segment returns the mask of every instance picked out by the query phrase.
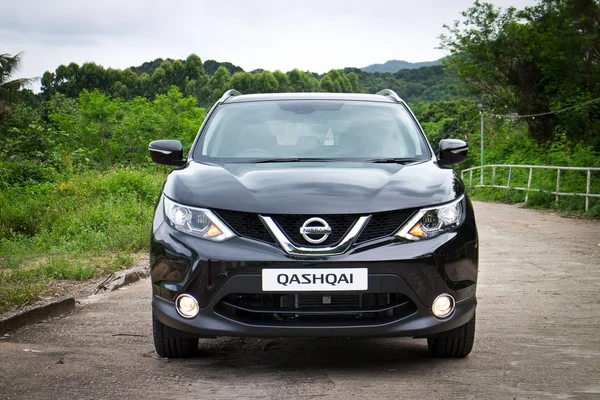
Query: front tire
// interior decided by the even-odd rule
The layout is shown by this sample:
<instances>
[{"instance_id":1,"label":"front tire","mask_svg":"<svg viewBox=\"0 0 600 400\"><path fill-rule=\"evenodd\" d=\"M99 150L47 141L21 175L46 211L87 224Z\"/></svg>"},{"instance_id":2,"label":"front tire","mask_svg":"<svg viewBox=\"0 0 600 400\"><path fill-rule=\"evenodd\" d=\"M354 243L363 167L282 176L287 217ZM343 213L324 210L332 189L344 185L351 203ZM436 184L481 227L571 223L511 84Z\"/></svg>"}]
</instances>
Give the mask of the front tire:
<instances>
[{"instance_id":1,"label":"front tire","mask_svg":"<svg viewBox=\"0 0 600 400\"><path fill-rule=\"evenodd\" d=\"M160 357L167 358L187 358L196 354L198 346L198 338L192 338L173 336L174 328L170 328L158 320L153 311L152 315L154 344L156 352Z\"/></svg>"},{"instance_id":2,"label":"front tire","mask_svg":"<svg viewBox=\"0 0 600 400\"><path fill-rule=\"evenodd\" d=\"M429 351L436 357L441 358L461 358L465 357L471 353L473 347L475 334L475 314L467 323L452 331L452 333L447 336L441 336L427 339Z\"/></svg>"}]
</instances>

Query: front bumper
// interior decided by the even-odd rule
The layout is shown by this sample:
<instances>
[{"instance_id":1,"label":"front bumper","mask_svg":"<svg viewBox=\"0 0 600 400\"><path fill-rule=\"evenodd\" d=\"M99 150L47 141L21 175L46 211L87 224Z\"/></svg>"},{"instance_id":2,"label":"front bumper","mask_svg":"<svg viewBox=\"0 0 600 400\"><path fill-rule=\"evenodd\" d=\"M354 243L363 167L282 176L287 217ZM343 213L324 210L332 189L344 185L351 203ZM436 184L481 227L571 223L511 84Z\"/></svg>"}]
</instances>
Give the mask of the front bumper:
<instances>
[{"instance_id":1,"label":"front bumper","mask_svg":"<svg viewBox=\"0 0 600 400\"><path fill-rule=\"evenodd\" d=\"M297 325L289 324L285 322L251 323L229 317L217 309L217 300L205 307L195 319L184 319L175 310L174 303L157 296L153 296L153 309L155 314L162 323L179 331L175 335L202 337L207 338L221 336L262 337L308 337L312 336L383 337L411 336L420 337L434 336L439 333L450 331L466 323L473 316L476 306L476 298L472 296L457 303L455 310L450 318L443 320L438 319L433 316L428 308L424 307L419 308L407 316L382 323L346 322L315 323L307 322ZM229 292L236 293L240 290L253 291L252 287L261 284L260 275L239 275L232 278L215 299L221 299ZM407 294L411 290L405 286L403 292ZM378 276L370 276L370 280L376 280Z\"/></svg>"},{"instance_id":2,"label":"front bumper","mask_svg":"<svg viewBox=\"0 0 600 400\"><path fill-rule=\"evenodd\" d=\"M391 337L396 336L414 336L423 337L453 330L467 322L475 312L476 304L475 294L478 269L478 244L474 218L471 210L463 224L455 231L443 234L433 239L415 242L406 242L396 239L383 239L362 244L341 255L318 258L294 257L286 254L276 245L238 237L222 243L217 243L195 238L173 229L156 217L151 244L151 274L153 289L153 311L158 319L177 333L200 337L233 336L267 337L333 336ZM369 289L362 294L377 296L392 294L408 304L402 311L382 318L348 318L304 320L250 319L239 316L223 305L225 300L240 293L262 295L261 272L263 268L369 268ZM195 318L185 319L175 311L174 300L181 293L191 294L199 301L200 313ZM441 293L451 294L456 300L456 309L450 317L440 320L431 314L431 303Z\"/></svg>"}]
</instances>

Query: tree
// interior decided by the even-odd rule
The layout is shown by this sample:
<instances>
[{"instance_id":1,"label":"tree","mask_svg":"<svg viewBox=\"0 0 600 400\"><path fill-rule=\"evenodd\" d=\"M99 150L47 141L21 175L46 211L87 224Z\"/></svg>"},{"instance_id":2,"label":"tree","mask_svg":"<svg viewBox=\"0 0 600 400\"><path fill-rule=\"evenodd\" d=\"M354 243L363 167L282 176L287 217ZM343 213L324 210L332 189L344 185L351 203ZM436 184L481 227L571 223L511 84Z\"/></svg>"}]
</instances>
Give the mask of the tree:
<instances>
[{"instance_id":1,"label":"tree","mask_svg":"<svg viewBox=\"0 0 600 400\"><path fill-rule=\"evenodd\" d=\"M159 94L166 93L170 86L167 75L167 70L161 66L154 70L153 75L152 73L151 79L152 87L154 94ZM170 62L169 65L170 67Z\"/></svg>"},{"instance_id":2,"label":"tree","mask_svg":"<svg viewBox=\"0 0 600 400\"><path fill-rule=\"evenodd\" d=\"M320 83L322 90L329 92L338 92L351 93L354 91L353 86L348 76L344 72L343 70L330 70L322 79Z\"/></svg>"},{"instance_id":3,"label":"tree","mask_svg":"<svg viewBox=\"0 0 600 400\"><path fill-rule=\"evenodd\" d=\"M200 57L195 54L190 54L187 58L185 62L185 68L187 77L191 80L199 81L204 75L204 69L202 61Z\"/></svg>"},{"instance_id":4,"label":"tree","mask_svg":"<svg viewBox=\"0 0 600 400\"><path fill-rule=\"evenodd\" d=\"M180 91L184 91L186 80L186 73L184 64L179 60L175 60L172 64L172 71L171 84L177 86Z\"/></svg>"},{"instance_id":5,"label":"tree","mask_svg":"<svg viewBox=\"0 0 600 400\"><path fill-rule=\"evenodd\" d=\"M139 85L139 91L140 95L144 97L149 98L151 97L153 93L152 82L152 78L146 73L142 73L140 77L139 78L138 87Z\"/></svg>"},{"instance_id":6,"label":"tree","mask_svg":"<svg viewBox=\"0 0 600 400\"><path fill-rule=\"evenodd\" d=\"M195 54L191 54L186 58L184 65L185 66L186 82L184 88L184 93L188 96L193 96L200 102L206 102L208 96L207 93L208 91L206 87L208 82L208 78L205 72L201 58Z\"/></svg>"},{"instance_id":7,"label":"tree","mask_svg":"<svg viewBox=\"0 0 600 400\"><path fill-rule=\"evenodd\" d=\"M130 92L128 87L120 81L116 81L111 87L111 89L110 93L112 97L116 97L125 99L129 99L130 97Z\"/></svg>"},{"instance_id":8,"label":"tree","mask_svg":"<svg viewBox=\"0 0 600 400\"><path fill-rule=\"evenodd\" d=\"M288 73L289 83L294 92L316 92L320 91L319 81L311 74L307 72L303 72L296 68Z\"/></svg>"},{"instance_id":9,"label":"tree","mask_svg":"<svg viewBox=\"0 0 600 400\"><path fill-rule=\"evenodd\" d=\"M329 75L325 75L321 80L320 82L320 86L323 91L328 92L335 92L335 87L333 81Z\"/></svg>"},{"instance_id":10,"label":"tree","mask_svg":"<svg viewBox=\"0 0 600 400\"><path fill-rule=\"evenodd\" d=\"M476 1L473 6L463 13L464 22L457 21L450 27L446 26L448 33L440 37L441 48L451 52L445 61L450 70L455 71L470 89L470 93L485 98L487 105L501 110L521 114L549 114L526 120L531 136L539 143L552 140L558 127L564 128L568 126L570 136L587 142L595 129L596 139L600 138L600 107L589 105L574 124L571 115L554 115L551 111L592 99L600 92L600 6L595 0L540 0L537 5L520 10L513 8L502 10L490 4Z\"/></svg>"},{"instance_id":11,"label":"tree","mask_svg":"<svg viewBox=\"0 0 600 400\"><path fill-rule=\"evenodd\" d=\"M255 93L254 88L254 75L248 72L236 72L231 78L230 83L230 87L239 91L244 94Z\"/></svg>"},{"instance_id":12,"label":"tree","mask_svg":"<svg viewBox=\"0 0 600 400\"><path fill-rule=\"evenodd\" d=\"M229 70L223 66L220 66L215 73L210 79L208 83L208 88L211 98L213 101L220 98L225 92L229 88L230 74Z\"/></svg>"},{"instance_id":13,"label":"tree","mask_svg":"<svg viewBox=\"0 0 600 400\"><path fill-rule=\"evenodd\" d=\"M55 78L55 74L49 71L46 71L43 75L41 79L41 90L45 98L45 99L49 99L56 91L53 84Z\"/></svg>"},{"instance_id":14,"label":"tree","mask_svg":"<svg viewBox=\"0 0 600 400\"><path fill-rule=\"evenodd\" d=\"M347 76L351 86L352 90L352 92L358 93L360 92L359 85L359 80L358 75L354 72L350 72Z\"/></svg>"},{"instance_id":15,"label":"tree","mask_svg":"<svg viewBox=\"0 0 600 400\"><path fill-rule=\"evenodd\" d=\"M12 74L17 71L17 70L21 61L22 52L11 56L10 54L0 54L0 119L3 119L10 110L10 105L16 101L19 97L19 93L21 89L30 85L36 78L24 78L10 79Z\"/></svg>"},{"instance_id":16,"label":"tree","mask_svg":"<svg viewBox=\"0 0 600 400\"><path fill-rule=\"evenodd\" d=\"M110 89L108 85L108 79L106 71L104 67L95 63L91 62L87 62L82 65L79 72L80 91L86 89L90 91L97 89L104 93L108 93Z\"/></svg>"},{"instance_id":17,"label":"tree","mask_svg":"<svg viewBox=\"0 0 600 400\"><path fill-rule=\"evenodd\" d=\"M289 79L287 75L281 71L277 70L273 72L273 76L274 76L278 83L278 92L288 92L293 91L291 86L290 85Z\"/></svg>"},{"instance_id":18,"label":"tree","mask_svg":"<svg viewBox=\"0 0 600 400\"><path fill-rule=\"evenodd\" d=\"M254 77L254 91L257 93L270 93L277 92L278 86L278 81L272 73L268 71L264 71L257 73Z\"/></svg>"}]
</instances>

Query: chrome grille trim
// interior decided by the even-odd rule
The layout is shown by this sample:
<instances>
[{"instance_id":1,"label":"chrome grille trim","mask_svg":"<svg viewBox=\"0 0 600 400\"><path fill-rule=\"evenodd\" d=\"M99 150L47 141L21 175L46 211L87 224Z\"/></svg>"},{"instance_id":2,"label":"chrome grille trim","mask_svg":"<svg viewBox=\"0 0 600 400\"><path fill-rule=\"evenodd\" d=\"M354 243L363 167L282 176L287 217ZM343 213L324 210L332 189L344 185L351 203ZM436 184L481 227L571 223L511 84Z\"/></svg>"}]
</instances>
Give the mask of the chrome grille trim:
<instances>
[{"instance_id":1,"label":"chrome grille trim","mask_svg":"<svg viewBox=\"0 0 600 400\"><path fill-rule=\"evenodd\" d=\"M367 224L371 217L372 216L361 216L353 226L346 236L335 246L329 247L307 247L295 246L281 230L271 217L259 215L259 217L267 227L275 238L281 247L286 253L294 255L328 256L343 254L348 250L360 234Z\"/></svg>"}]
</instances>

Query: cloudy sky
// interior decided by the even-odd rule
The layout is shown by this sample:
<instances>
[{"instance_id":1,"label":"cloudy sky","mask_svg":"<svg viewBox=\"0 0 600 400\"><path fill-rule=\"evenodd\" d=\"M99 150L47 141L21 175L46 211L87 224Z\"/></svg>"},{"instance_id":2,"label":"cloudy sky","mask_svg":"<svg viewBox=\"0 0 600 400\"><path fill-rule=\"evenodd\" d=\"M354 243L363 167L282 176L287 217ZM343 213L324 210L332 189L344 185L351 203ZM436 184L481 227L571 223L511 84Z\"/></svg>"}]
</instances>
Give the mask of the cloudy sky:
<instances>
[{"instance_id":1,"label":"cloudy sky","mask_svg":"<svg viewBox=\"0 0 600 400\"><path fill-rule=\"evenodd\" d=\"M184 58L194 52L204 60L209 59L232 62L247 70L259 68L287 71L294 68L319 72L350 66L360 67L393 59L400 59L413 62L435 60L445 55L437 48L439 34L443 32L443 24L460 18L460 12L471 6L474 0L303 0L297 1L173 0L169 1L117 0L14 0L3 2L0 17L0 53L24 52L23 65L17 76L41 76L43 72L74 61L81 64L89 60L112 68L125 68L158 58ZM490 0L500 7L514 6L518 8L533 4L536 0Z\"/></svg>"}]
</instances>

